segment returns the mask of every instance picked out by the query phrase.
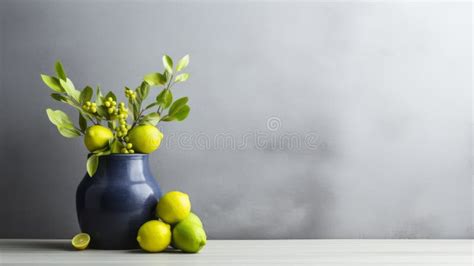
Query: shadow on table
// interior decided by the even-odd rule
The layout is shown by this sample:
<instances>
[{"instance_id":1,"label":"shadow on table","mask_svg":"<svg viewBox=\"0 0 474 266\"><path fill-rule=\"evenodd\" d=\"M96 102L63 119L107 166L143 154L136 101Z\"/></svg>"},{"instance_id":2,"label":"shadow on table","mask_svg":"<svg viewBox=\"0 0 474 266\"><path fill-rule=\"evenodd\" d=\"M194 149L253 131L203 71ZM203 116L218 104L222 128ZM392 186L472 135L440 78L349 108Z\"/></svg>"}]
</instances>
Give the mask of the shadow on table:
<instances>
[{"instance_id":1,"label":"shadow on table","mask_svg":"<svg viewBox=\"0 0 474 266\"><path fill-rule=\"evenodd\" d=\"M37 251L40 250L54 250L69 251L78 252L71 245L69 241L48 242L40 241L25 242L11 242L7 244L8 248L28 250L29 249ZM155 254L153 253L147 252L140 249L134 249L130 250L115 250L115 251L119 252L139 254ZM194 254L192 253L186 253L176 249L170 248L165 249L162 253L176 254L174 253L189 254ZM89 250L95 250L94 248ZM1 251L1 246L0 249Z\"/></svg>"},{"instance_id":2,"label":"shadow on table","mask_svg":"<svg viewBox=\"0 0 474 266\"><path fill-rule=\"evenodd\" d=\"M56 250L71 251L75 251L69 242L46 242L40 241L42 242L31 241L33 242L28 242L8 243L8 247L11 248L34 249L35 250Z\"/></svg>"},{"instance_id":3,"label":"shadow on table","mask_svg":"<svg viewBox=\"0 0 474 266\"><path fill-rule=\"evenodd\" d=\"M167 249L161 252L162 253L167 253L172 254L176 253L185 254L194 254L192 253L186 253L176 249L172 248L167 248ZM139 249L136 249L132 250L125 250L123 251L129 253L142 254L155 254L157 253L147 252L146 251Z\"/></svg>"}]
</instances>

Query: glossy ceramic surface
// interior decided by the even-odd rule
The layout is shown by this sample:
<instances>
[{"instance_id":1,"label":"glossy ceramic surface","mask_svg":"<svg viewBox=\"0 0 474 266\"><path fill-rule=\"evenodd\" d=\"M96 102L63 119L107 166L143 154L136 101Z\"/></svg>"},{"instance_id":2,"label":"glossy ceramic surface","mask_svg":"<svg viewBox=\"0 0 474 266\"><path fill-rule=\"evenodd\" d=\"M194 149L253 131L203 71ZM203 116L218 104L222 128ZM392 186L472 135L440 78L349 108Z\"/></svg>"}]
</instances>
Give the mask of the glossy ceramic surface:
<instances>
[{"instance_id":1,"label":"glossy ceramic surface","mask_svg":"<svg viewBox=\"0 0 474 266\"><path fill-rule=\"evenodd\" d=\"M76 195L76 208L81 231L91 235L91 247L99 249L131 249L139 247L136 241L137 230L145 222L154 218L154 209L157 201L161 196L161 189L150 171L147 154L114 154L99 157L99 167L93 177L85 176L78 187Z\"/></svg>"}]
</instances>

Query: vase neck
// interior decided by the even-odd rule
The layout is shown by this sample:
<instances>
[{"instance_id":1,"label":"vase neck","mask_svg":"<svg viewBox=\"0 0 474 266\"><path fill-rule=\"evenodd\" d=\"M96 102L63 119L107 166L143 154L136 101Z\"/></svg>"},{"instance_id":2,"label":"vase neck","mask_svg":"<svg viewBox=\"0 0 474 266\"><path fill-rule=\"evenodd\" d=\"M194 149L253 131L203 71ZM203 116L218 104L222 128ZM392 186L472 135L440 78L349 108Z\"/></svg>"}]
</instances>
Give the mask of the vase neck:
<instances>
[{"instance_id":1,"label":"vase neck","mask_svg":"<svg viewBox=\"0 0 474 266\"><path fill-rule=\"evenodd\" d=\"M145 181L146 177L150 175L149 163L147 154L135 154L131 155L123 154L111 154L113 155L101 156L99 158L99 163L97 171L94 177L115 180L127 180L135 182Z\"/></svg>"}]
</instances>

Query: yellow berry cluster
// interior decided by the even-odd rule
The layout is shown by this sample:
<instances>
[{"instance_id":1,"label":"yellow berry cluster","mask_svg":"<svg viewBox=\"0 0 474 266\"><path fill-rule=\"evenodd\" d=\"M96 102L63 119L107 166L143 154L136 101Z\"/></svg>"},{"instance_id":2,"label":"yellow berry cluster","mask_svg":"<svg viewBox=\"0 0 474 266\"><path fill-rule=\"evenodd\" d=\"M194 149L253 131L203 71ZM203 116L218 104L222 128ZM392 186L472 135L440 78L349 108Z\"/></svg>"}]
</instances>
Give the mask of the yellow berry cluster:
<instances>
[{"instance_id":1,"label":"yellow berry cluster","mask_svg":"<svg viewBox=\"0 0 474 266\"><path fill-rule=\"evenodd\" d=\"M126 136L131 126L127 124L128 112L128 108L125 107L125 103L121 102L119 103L118 114L118 120L120 125L119 126L117 129L117 135L118 137L122 137Z\"/></svg>"},{"instance_id":2,"label":"yellow berry cluster","mask_svg":"<svg viewBox=\"0 0 474 266\"><path fill-rule=\"evenodd\" d=\"M125 91L125 95L128 99L135 100L136 98L136 93L132 90L128 88L126 88Z\"/></svg>"},{"instance_id":3,"label":"yellow berry cluster","mask_svg":"<svg viewBox=\"0 0 474 266\"><path fill-rule=\"evenodd\" d=\"M124 147L121 150L122 153L129 154L129 153L131 154L135 153L133 149L132 150L133 146L132 143L126 143Z\"/></svg>"},{"instance_id":4,"label":"yellow berry cluster","mask_svg":"<svg viewBox=\"0 0 474 266\"><path fill-rule=\"evenodd\" d=\"M89 101L88 101L82 106L83 110L88 111L92 113L96 113L97 112L97 108L96 103L92 103Z\"/></svg>"},{"instance_id":5,"label":"yellow berry cluster","mask_svg":"<svg viewBox=\"0 0 474 266\"><path fill-rule=\"evenodd\" d=\"M111 115L115 115L117 112L116 107L117 103L116 102L112 97L108 97L104 103L104 104L107 108L107 112Z\"/></svg>"}]
</instances>

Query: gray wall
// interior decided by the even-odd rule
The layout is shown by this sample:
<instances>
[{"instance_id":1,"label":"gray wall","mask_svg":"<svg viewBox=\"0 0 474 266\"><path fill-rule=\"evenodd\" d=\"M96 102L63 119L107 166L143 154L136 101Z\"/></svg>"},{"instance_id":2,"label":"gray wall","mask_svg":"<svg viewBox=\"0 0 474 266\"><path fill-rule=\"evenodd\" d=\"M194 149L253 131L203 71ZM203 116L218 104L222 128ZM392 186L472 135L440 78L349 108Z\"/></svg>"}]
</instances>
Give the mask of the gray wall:
<instances>
[{"instance_id":1,"label":"gray wall","mask_svg":"<svg viewBox=\"0 0 474 266\"><path fill-rule=\"evenodd\" d=\"M212 2L90 1L2 1L1 6L1 120L0 237L68 238L79 231L75 214L75 189L84 173L86 152L80 139L63 139L48 121L44 111L48 107L69 109L49 100L49 91L39 79L39 73L52 73L54 61L60 57L76 86L95 85L120 93L124 85L135 86L146 72L162 69L160 56L165 52L175 57L191 53L190 81L176 90L176 95L189 95L193 112L185 123L161 124L167 142L152 157L153 171L165 191L176 189L190 193L194 211L203 217L209 238L471 238L471 138L472 32L470 3L320 2Z\"/></svg>"}]
</instances>

